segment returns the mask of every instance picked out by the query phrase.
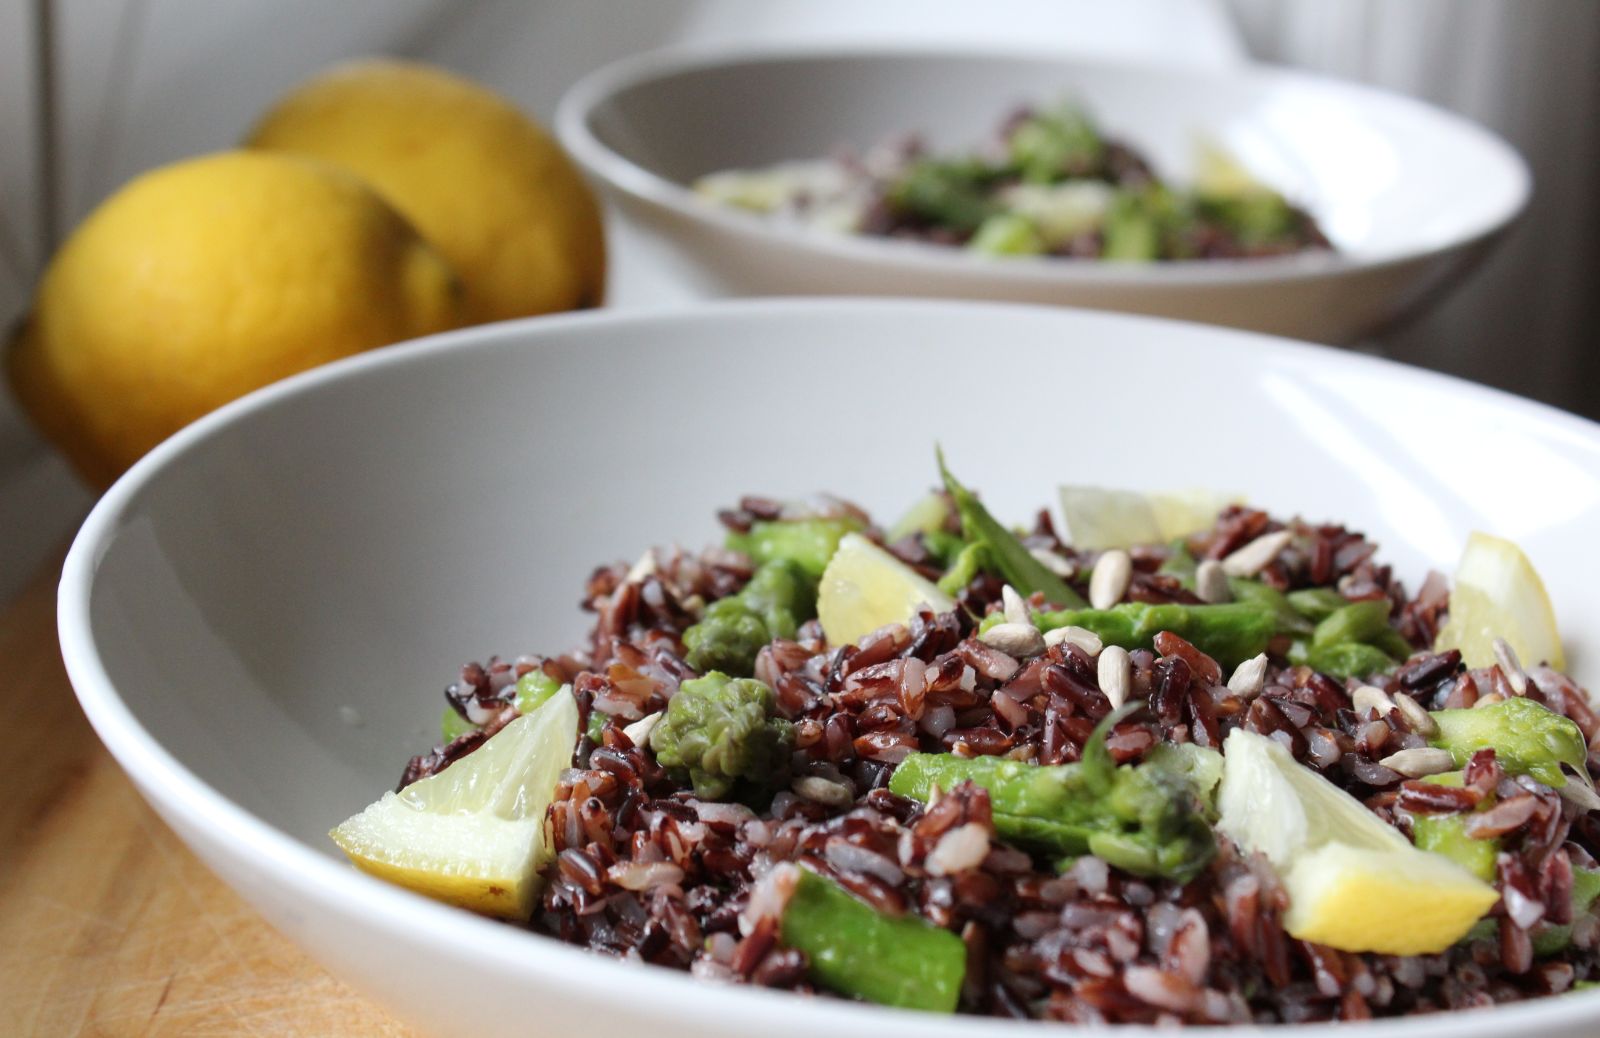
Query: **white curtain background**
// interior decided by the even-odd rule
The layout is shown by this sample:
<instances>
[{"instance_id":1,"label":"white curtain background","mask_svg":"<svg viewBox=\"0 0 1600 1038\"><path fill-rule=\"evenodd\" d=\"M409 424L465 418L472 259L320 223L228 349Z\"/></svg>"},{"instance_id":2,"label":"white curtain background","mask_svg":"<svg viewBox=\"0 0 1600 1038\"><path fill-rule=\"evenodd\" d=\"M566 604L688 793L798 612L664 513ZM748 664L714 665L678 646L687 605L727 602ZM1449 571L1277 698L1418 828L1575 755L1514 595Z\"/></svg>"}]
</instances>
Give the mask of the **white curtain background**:
<instances>
[{"instance_id":1,"label":"white curtain background","mask_svg":"<svg viewBox=\"0 0 1600 1038\"><path fill-rule=\"evenodd\" d=\"M145 168L234 144L265 105L295 81L344 56L386 52L434 61L481 80L548 120L563 89L584 72L616 57L663 45L723 41L921 40L1219 65L1254 58L1303 66L1415 94L1487 124L1519 146L1534 167L1537 195L1525 222L1492 260L1432 315L1375 345L1393 356L1486 381L1600 417L1596 284L1600 279L1600 231L1593 172L1600 162L1600 3L1588 0L998 0L378 0L39 0L0 6L0 324L19 315L44 257L36 97L35 11L47 4L54 17L58 110L57 226L67 229L122 183ZM0 391L0 599L8 597L70 532L90 499L21 422L7 396ZM625 231L616 236L614 299L618 304L681 300L686 292L651 256L636 252Z\"/></svg>"},{"instance_id":2,"label":"white curtain background","mask_svg":"<svg viewBox=\"0 0 1600 1038\"><path fill-rule=\"evenodd\" d=\"M1467 116L1496 131L1521 151L1533 170L1535 195L1523 219L1488 262L1433 312L1385 337L1380 346L1389 356L1498 386L1600 419L1600 106L1600 4L1590 0L1228 0L1247 46L1255 59L1304 67L1411 94Z\"/></svg>"}]
</instances>

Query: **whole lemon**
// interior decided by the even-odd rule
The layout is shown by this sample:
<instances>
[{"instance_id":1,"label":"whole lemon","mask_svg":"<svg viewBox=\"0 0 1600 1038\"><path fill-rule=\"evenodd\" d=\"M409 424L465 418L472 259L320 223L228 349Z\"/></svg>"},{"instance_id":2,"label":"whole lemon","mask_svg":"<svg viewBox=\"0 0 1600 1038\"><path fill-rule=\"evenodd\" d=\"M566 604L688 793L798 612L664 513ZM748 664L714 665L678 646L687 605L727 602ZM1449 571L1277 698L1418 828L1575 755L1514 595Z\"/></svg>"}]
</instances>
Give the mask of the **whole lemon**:
<instances>
[{"instance_id":1,"label":"whole lemon","mask_svg":"<svg viewBox=\"0 0 1600 1038\"><path fill-rule=\"evenodd\" d=\"M481 322L595 306L603 295L605 265L603 230L597 200L568 157L547 133L498 95L465 79L423 64L373 59L338 66L300 85L266 114L247 140L250 147L310 155L345 166L373 185L451 260L462 277L468 321Z\"/></svg>"},{"instance_id":2,"label":"whole lemon","mask_svg":"<svg viewBox=\"0 0 1600 1038\"><path fill-rule=\"evenodd\" d=\"M374 191L345 170L307 158L235 150L187 160L146 173L119 190L86 219L54 257L39 286L31 312L9 349L9 371L18 401L82 474L95 484L106 485L154 445L195 418L255 388L327 361L392 342L453 327L459 323L459 287L449 263Z\"/></svg>"}]
</instances>

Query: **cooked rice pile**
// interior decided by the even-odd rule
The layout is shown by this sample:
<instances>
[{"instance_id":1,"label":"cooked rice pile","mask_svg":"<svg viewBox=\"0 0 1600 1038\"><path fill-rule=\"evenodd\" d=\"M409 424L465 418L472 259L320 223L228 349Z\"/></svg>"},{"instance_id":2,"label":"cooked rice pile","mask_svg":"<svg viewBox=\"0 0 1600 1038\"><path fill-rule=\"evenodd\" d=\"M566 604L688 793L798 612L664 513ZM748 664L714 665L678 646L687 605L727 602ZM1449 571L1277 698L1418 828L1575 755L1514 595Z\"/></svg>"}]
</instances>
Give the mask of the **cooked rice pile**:
<instances>
[{"instance_id":1,"label":"cooked rice pile","mask_svg":"<svg viewBox=\"0 0 1600 1038\"><path fill-rule=\"evenodd\" d=\"M1157 651L1133 650L1129 696L1150 708L1114 730L1107 744L1117 763L1136 761L1161 741L1217 748L1235 727L1281 738L1299 759L1403 828L1407 809L1466 812L1491 793L1498 803L1473 823L1504 840L1497 871L1499 937L1465 941L1442 954L1416 957L1347 953L1290 938L1280 923L1288 900L1272 871L1219 836L1218 855L1190 884L1135 878L1086 855L1065 871L995 839L988 792L964 783L925 806L886 789L893 768L911 751L1001 755L1048 764L1077 761L1093 727L1112 710L1089 654L1066 642L1023 662L975 639L971 618L1000 608L1002 583L984 574L960 591L962 609L878 632L858 645L828 646L816 621L761 651L756 670L795 727L792 783L764 809L699 799L623 731L664 706L691 671L680 637L707 603L739 591L752 572L748 559L723 549L665 555L642 576L620 564L594 572L584 602L597 616L589 646L569 656L469 664L447 695L508 720L514 679L536 666L571 681L581 710L609 714L599 741L583 737L548 816L558 855L533 927L573 944L710 978L809 992L805 957L778 941L779 900L763 881L776 862L803 862L886 913L913 912L960 935L969 952L961 1012L1076 1022L1292 1022L1358 1019L1483 1006L1562 992L1596 973L1600 928L1591 914L1578 920L1567 950L1536 959L1528 931L1537 923L1570 923L1573 866L1593 867L1600 839L1594 818L1531 778L1508 778L1492 758L1474 760L1460 789L1416 782L1379 763L1401 749L1427 746L1413 702L1428 710L1471 706L1486 697L1527 696L1572 719L1592 741L1600 725L1582 690L1548 667L1464 669L1457 652L1429 653L1447 602L1443 581L1431 578L1413 599L1374 556L1374 544L1341 527L1277 522L1262 512L1234 507L1188 545L1197 559L1219 559L1265 533L1288 528L1296 536L1259 574L1280 591L1335 583L1348 598L1388 597L1415 655L1381 684L1394 709L1355 708L1355 687L1302 667L1271 664L1258 682L1231 689L1217 663L1177 636L1161 636ZM1166 549L1136 549L1124 601L1197 602L1174 578L1157 573ZM481 744L497 722L411 762L405 782L429 774ZM1059 542L1044 514L1026 545L1055 552L1086 573L1094 559ZM722 518L735 529L776 513L773 503L750 498ZM939 572L909 538L890 549L932 577Z\"/></svg>"}]
</instances>

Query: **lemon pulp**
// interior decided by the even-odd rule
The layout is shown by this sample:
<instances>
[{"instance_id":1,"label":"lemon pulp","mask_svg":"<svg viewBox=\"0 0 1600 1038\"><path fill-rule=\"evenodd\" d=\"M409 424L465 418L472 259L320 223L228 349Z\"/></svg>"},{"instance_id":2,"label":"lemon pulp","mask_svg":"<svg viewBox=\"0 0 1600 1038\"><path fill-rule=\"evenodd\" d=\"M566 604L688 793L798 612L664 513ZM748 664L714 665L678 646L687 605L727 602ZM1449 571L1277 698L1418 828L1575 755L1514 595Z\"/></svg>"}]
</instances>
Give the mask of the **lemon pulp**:
<instances>
[{"instance_id":1,"label":"lemon pulp","mask_svg":"<svg viewBox=\"0 0 1600 1038\"><path fill-rule=\"evenodd\" d=\"M1077 549L1098 550L1167 542L1209 528L1221 510L1238 498L1203 489L1147 493L1087 486L1061 486L1058 491L1068 542Z\"/></svg>"},{"instance_id":2,"label":"lemon pulp","mask_svg":"<svg viewBox=\"0 0 1600 1038\"><path fill-rule=\"evenodd\" d=\"M570 765L577 737L578 709L569 689L564 689L536 709L510 722L471 754L396 793L390 792L331 831L332 840L364 871L440 901L499 917L525 920L531 915L539 885L538 869L549 859L543 822L561 771Z\"/></svg>"},{"instance_id":3,"label":"lemon pulp","mask_svg":"<svg viewBox=\"0 0 1600 1038\"><path fill-rule=\"evenodd\" d=\"M1503 637L1523 662L1530 665L1544 662L1558 670L1565 669L1565 659L1551 601L1539 575L1524 552L1512 541L1475 531L1470 536L1455 573L1447 622L1436 639L1435 650L1459 649L1468 667L1494 666L1493 641Z\"/></svg>"},{"instance_id":4,"label":"lemon pulp","mask_svg":"<svg viewBox=\"0 0 1600 1038\"><path fill-rule=\"evenodd\" d=\"M1496 890L1450 860L1419 849L1346 792L1295 760L1288 750L1270 738L1239 729L1230 734L1224 746L1224 772L1219 798L1221 831L1245 850L1262 853L1275 867L1291 900L1283 924L1290 936L1346 951L1404 955L1433 954L1457 942L1499 900Z\"/></svg>"},{"instance_id":5,"label":"lemon pulp","mask_svg":"<svg viewBox=\"0 0 1600 1038\"><path fill-rule=\"evenodd\" d=\"M923 605L931 607L936 613L955 609L954 600L894 556L859 534L846 534L822 575L818 595L818 618L831 645L849 644L884 625L908 622Z\"/></svg>"}]
</instances>

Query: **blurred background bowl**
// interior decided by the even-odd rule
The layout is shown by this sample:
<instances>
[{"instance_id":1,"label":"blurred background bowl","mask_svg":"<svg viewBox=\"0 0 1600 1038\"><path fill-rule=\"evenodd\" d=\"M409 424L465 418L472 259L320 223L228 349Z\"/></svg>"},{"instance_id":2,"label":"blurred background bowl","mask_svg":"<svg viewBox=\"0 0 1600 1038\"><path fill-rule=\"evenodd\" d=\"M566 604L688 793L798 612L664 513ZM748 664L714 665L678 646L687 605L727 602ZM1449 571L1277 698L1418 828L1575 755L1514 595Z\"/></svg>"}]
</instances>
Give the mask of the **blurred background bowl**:
<instances>
[{"instance_id":1,"label":"blurred background bowl","mask_svg":"<svg viewBox=\"0 0 1600 1038\"><path fill-rule=\"evenodd\" d=\"M827 489L889 516L935 483L934 441L1005 522L1032 516L1061 481L1149 489L1205 484L1243 493L1259 506L1365 529L1408 583L1452 563L1472 528L1516 539L1545 574L1578 679L1594 682L1600 598L1587 566L1559 564L1589 555L1600 514L1600 426L1487 388L1365 357L1220 329L1065 309L968 303L806 299L737 302L657 314L597 313L480 326L357 356L271 386L202 419L150 453L104 496L78 535L61 580L59 623L66 666L89 720L149 801L193 849L276 926L367 993L433 1031L478 1034L641 1034L706 1038L874 1033L882 1038L1021 1036L1009 1021L940 1018L696 981L679 973L619 963L428 901L348 868L326 836L327 829L395 784L408 757L436 740L441 690L464 660L576 645L587 624L576 604L591 568L673 542L695 547L717 538L716 510L751 492L785 498ZM1600 1029L1600 993L1588 992L1484 1011L1363 1025L1364 1038L1485 1038L1515 1033L1578 1038ZM1347 1028L1305 1026L1295 1036L1327 1038Z\"/></svg>"},{"instance_id":2,"label":"blurred background bowl","mask_svg":"<svg viewBox=\"0 0 1600 1038\"><path fill-rule=\"evenodd\" d=\"M843 293L934 296L1064 304L1199 320L1331 343L1347 344L1435 301L1486 251L1527 202L1531 180L1521 157L1498 137L1455 115L1397 95L1324 77L1257 66L1205 69L945 50L865 49L778 51L734 47L648 54L613 63L580 80L561 101L556 122L564 144L637 222L671 243L713 294ZM819 232L714 205L696 196L688 185L707 172L828 156L843 144L861 148L909 132L922 133L933 152L974 147L1019 103L1048 103L1062 98L1081 102L1104 131L1144 152L1162 175L1179 184L1188 181L1198 141L1209 138L1239 157L1250 171L1314 213L1338 251L1269 259L1121 264L1055 258L991 260L956 249Z\"/></svg>"}]
</instances>

